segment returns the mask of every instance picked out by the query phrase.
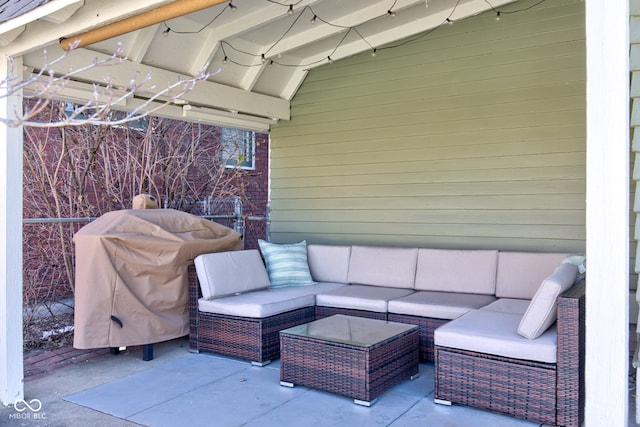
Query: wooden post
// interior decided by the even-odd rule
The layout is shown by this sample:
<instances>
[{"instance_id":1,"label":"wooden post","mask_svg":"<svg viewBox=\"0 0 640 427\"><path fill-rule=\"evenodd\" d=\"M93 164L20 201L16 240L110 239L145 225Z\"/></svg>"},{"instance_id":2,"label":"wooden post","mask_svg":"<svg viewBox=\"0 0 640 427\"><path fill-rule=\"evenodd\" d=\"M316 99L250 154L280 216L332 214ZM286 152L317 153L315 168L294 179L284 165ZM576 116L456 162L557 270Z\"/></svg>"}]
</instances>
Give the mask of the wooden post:
<instances>
[{"instance_id":1,"label":"wooden post","mask_svg":"<svg viewBox=\"0 0 640 427\"><path fill-rule=\"evenodd\" d=\"M22 127L10 127L0 123L0 400L2 404L9 405L22 398L24 393L23 382L24 375L23 371L22 290L22 195L23 133ZM0 94L0 118L13 117L15 111L22 112L22 96L7 96L5 87ZM22 74L22 59L15 58L12 71L6 58L1 58L0 63L0 79L4 79L11 71Z\"/></svg>"},{"instance_id":2,"label":"wooden post","mask_svg":"<svg viewBox=\"0 0 640 427\"><path fill-rule=\"evenodd\" d=\"M629 168L630 156L629 133L629 16L628 1L586 0L587 104L587 142L586 235L587 269L586 296L586 389L585 426L625 426L628 421L628 374L629 352L628 344L629 318L628 304L629 284Z\"/></svg>"}]
</instances>

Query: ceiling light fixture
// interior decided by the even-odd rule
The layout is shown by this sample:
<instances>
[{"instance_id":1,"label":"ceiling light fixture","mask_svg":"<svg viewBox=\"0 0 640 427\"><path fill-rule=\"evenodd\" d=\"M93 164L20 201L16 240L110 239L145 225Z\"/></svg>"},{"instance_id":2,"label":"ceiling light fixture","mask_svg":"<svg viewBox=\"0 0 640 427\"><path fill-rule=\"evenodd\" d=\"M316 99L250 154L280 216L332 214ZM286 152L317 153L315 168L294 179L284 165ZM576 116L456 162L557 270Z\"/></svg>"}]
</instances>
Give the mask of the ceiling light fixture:
<instances>
[{"instance_id":1,"label":"ceiling light fixture","mask_svg":"<svg viewBox=\"0 0 640 427\"><path fill-rule=\"evenodd\" d=\"M293 6L294 5L290 4L288 9L287 12L288 15L292 15L294 13Z\"/></svg>"},{"instance_id":2,"label":"ceiling light fixture","mask_svg":"<svg viewBox=\"0 0 640 427\"><path fill-rule=\"evenodd\" d=\"M229 5L229 7L232 12L235 12L239 9L234 5L233 5L232 1L230 1L228 7Z\"/></svg>"}]
</instances>

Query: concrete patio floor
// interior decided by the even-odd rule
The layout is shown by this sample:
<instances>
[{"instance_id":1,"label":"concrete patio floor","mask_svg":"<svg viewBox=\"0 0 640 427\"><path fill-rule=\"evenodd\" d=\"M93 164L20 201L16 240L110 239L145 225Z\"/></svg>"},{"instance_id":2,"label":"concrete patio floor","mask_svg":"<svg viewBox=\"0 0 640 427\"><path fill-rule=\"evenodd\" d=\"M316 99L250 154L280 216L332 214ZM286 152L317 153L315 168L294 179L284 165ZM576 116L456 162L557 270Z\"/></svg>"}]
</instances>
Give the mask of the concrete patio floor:
<instances>
[{"instance_id":1,"label":"concrete patio floor","mask_svg":"<svg viewBox=\"0 0 640 427\"><path fill-rule=\"evenodd\" d=\"M509 417L455 405L449 407L433 404L433 364L420 364L420 377L413 381L406 381L385 393L369 408L356 405L348 398L302 387L287 388L279 386L279 360L261 368L252 366L247 362L206 353L193 354L188 351L188 341L186 337L154 345L154 360L142 361L142 347L133 347L115 356L105 350L79 352L71 349L45 361L32 360L24 365L29 374L25 377L25 401L31 404L33 410L24 405L0 407L0 426L136 426L140 425L161 426L203 425L210 426L326 426L369 425L398 427L409 426L475 426L522 427L539 425ZM629 425L635 425L635 406L632 389L629 402L630 408Z\"/></svg>"}]
</instances>

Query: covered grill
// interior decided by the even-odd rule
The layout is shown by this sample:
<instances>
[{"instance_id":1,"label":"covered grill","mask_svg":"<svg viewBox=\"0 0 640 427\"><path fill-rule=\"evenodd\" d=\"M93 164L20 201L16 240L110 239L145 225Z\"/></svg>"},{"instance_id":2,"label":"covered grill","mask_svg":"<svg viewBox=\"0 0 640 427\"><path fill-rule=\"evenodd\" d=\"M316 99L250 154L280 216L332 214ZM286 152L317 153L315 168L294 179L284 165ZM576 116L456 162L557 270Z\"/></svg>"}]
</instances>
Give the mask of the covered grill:
<instances>
[{"instance_id":1,"label":"covered grill","mask_svg":"<svg viewBox=\"0 0 640 427\"><path fill-rule=\"evenodd\" d=\"M189 328L187 269L197 255L204 253L238 250L242 247L241 235L229 228L184 212L168 209L136 209L110 212L79 230L74 236L76 255L74 347L79 349L146 345L187 335Z\"/></svg>"}]
</instances>

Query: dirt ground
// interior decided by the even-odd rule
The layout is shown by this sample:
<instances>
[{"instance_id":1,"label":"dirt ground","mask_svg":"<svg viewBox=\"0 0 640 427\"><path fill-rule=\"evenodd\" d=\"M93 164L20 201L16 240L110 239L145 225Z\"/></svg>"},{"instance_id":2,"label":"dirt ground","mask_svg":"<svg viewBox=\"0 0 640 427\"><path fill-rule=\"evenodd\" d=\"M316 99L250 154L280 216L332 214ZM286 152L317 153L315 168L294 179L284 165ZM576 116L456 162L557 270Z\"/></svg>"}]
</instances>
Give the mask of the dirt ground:
<instances>
[{"instance_id":1,"label":"dirt ground","mask_svg":"<svg viewBox=\"0 0 640 427\"><path fill-rule=\"evenodd\" d=\"M25 354L37 350L48 350L73 344L73 330L68 330L73 324L73 312L69 313L59 313L52 315L35 316L24 320L23 331L23 340L24 338L23 350Z\"/></svg>"}]
</instances>

